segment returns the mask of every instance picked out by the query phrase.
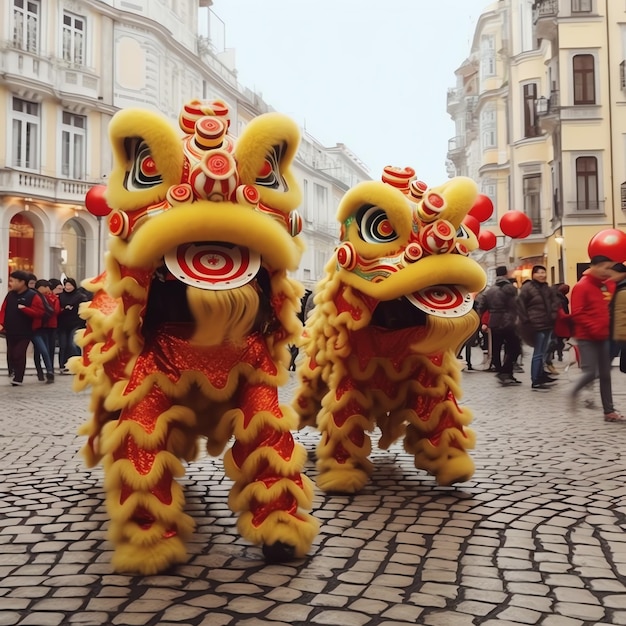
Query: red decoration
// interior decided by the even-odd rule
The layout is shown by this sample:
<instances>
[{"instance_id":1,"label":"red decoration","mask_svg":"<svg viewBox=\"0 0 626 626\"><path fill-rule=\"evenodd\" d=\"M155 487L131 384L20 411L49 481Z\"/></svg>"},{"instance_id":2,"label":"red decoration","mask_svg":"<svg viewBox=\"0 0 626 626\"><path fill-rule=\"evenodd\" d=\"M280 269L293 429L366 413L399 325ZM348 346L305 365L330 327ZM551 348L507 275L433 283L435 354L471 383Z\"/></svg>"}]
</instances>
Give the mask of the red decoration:
<instances>
[{"instance_id":1,"label":"red decoration","mask_svg":"<svg viewBox=\"0 0 626 626\"><path fill-rule=\"evenodd\" d=\"M614 262L622 262L626 261L626 233L617 229L605 229L593 236L588 245L588 252L589 258L599 255L607 256Z\"/></svg>"},{"instance_id":2,"label":"red decoration","mask_svg":"<svg viewBox=\"0 0 626 626\"><path fill-rule=\"evenodd\" d=\"M504 234L512 238L522 238L530 234L532 227L532 223L529 217L524 212L513 210L505 213L500 220L500 228Z\"/></svg>"},{"instance_id":3,"label":"red decoration","mask_svg":"<svg viewBox=\"0 0 626 626\"><path fill-rule=\"evenodd\" d=\"M480 249L487 251L492 249L497 245L497 241L496 235L492 232L488 230L481 230L478 236L478 241Z\"/></svg>"},{"instance_id":4,"label":"red decoration","mask_svg":"<svg viewBox=\"0 0 626 626\"><path fill-rule=\"evenodd\" d=\"M478 237L480 230L480 224L478 219L469 214L463 219L462 223Z\"/></svg>"},{"instance_id":5,"label":"red decoration","mask_svg":"<svg viewBox=\"0 0 626 626\"><path fill-rule=\"evenodd\" d=\"M483 194L478 194L474 204L467 214L475 218L480 222L484 222L492 216L494 207L490 198Z\"/></svg>"},{"instance_id":6,"label":"red decoration","mask_svg":"<svg viewBox=\"0 0 626 626\"><path fill-rule=\"evenodd\" d=\"M109 215L112 210L108 205L105 199L105 195L107 187L104 185L97 185L90 188L87 192L85 198L85 205L88 211L93 215L97 217L103 217Z\"/></svg>"}]
</instances>

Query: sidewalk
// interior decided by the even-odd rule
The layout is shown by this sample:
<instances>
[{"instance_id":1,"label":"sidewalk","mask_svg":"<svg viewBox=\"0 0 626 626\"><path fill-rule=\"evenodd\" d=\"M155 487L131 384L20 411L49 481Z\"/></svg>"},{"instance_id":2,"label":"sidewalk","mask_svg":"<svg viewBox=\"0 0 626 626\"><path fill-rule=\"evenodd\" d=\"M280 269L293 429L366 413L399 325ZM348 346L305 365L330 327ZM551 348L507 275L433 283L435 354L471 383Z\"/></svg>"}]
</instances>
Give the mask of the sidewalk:
<instances>
[{"instance_id":1,"label":"sidewalk","mask_svg":"<svg viewBox=\"0 0 626 626\"><path fill-rule=\"evenodd\" d=\"M463 372L464 403L473 409L478 441L473 456L477 470L471 481L454 487L437 487L432 478L415 468L400 444L372 454L376 472L361 494L351 497L316 493L313 512L323 523L309 558L284 565L264 565L260 550L240 538L226 501L230 483L224 476L220 459L206 457L188 466L185 480L187 509L197 522L188 563L157 577L136 577L114 574L110 568L111 546L105 538L108 517L103 506L102 469L86 470L77 454L84 441L74 433L87 416L89 395L72 393L70 376L58 376L54 385L42 385L31 372L22 388L12 388L6 375L0 377L0 426L2 450L0 473L0 625L80 625L221 626L291 625L392 626L423 624L431 626L507 625L578 626L626 623L626 424L605 424L601 411L581 407L574 416L566 412L568 378L575 379L579 370L571 368L551 392L535 393L529 387L530 355L525 357L524 385L502 388L490 372ZM315 479L314 453L319 434L308 429L296 435L310 453L306 474ZM618 410L626 411L626 377L613 368L614 394ZM281 396L288 403L294 388L294 380Z\"/></svg>"}]
</instances>

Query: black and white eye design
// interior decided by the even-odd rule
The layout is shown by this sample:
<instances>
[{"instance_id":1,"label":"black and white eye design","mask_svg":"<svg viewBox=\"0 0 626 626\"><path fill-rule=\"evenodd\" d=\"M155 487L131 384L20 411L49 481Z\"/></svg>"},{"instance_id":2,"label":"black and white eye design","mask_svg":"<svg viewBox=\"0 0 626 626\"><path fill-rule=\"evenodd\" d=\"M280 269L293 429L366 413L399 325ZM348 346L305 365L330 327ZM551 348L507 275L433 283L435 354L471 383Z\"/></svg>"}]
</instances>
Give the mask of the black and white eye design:
<instances>
[{"instance_id":1,"label":"black and white eye design","mask_svg":"<svg viewBox=\"0 0 626 626\"><path fill-rule=\"evenodd\" d=\"M378 206L370 205L364 205L358 210L356 219L361 239L368 243L386 243L396 240L398 236L393 227L385 211Z\"/></svg>"},{"instance_id":2,"label":"black and white eye design","mask_svg":"<svg viewBox=\"0 0 626 626\"><path fill-rule=\"evenodd\" d=\"M126 140L126 149L131 161L131 166L126 175L125 188L130 191L139 191L153 187L161 183L162 179L148 145L142 138L131 138Z\"/></svg>"},{"instance_id":3,"label":"black and white eye design","mask_svg":"<svg viewBox=\"0 0 626 626\"><path fill-rule=\"evenodd\" d=\"M279 166L285 146L283 144L274 146L271 152L269 152L261 170L258 174L255 183L260 186L272 189L283 190L287 191L287 184L281 175Z\"/></svg>"},{"instance_id":4,"label":"black and white eye design","mask_svg":"<svg viewBox=\"0 0 626 626\"><path fill-rule=\"evenodd\" d=\"M456 233L456 239L470 239L471 235L471 232L469 228L463 224L461 224L458 229Z\"/></svg>"}]
</instances>

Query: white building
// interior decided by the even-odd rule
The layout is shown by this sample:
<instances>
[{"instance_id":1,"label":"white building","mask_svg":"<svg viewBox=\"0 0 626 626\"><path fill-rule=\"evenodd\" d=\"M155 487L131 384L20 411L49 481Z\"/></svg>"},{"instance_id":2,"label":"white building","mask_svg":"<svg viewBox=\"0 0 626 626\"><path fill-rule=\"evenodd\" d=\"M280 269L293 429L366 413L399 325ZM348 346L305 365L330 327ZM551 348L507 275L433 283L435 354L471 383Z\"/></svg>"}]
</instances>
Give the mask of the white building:
<instances>
[{"instance_id":1,"label":"white building","mask_svg":"<svg viewBox=\"0 0 626 626\"><path fill-rule=\"evenodd\" d=\"M46 279L63 273L81 280L100 272L107 234L106 219L98 220L84 209L84 195L92 185L105 183L112 164L107 131L109 120L118 109L136 106L160 111L176 122L181 104L193 97L224 99L230 107L233 133L237 134L254 116L272 109L261 97L238 83L233 51L219 46L213 38L199 36L198 9L211 7L212 0L0 0L0 99L0 119L4 119L5 148L0 153L0 297L5 294L9 272L22 268ZM310 289L317 280L337 241L338 227L334 225L334 213L341 195L356 182L370 178L365 166L341 144L327 149L304 132L295 171L304 191L303 213L308 250L296 277Z\"/></svg>"}]
</instances>

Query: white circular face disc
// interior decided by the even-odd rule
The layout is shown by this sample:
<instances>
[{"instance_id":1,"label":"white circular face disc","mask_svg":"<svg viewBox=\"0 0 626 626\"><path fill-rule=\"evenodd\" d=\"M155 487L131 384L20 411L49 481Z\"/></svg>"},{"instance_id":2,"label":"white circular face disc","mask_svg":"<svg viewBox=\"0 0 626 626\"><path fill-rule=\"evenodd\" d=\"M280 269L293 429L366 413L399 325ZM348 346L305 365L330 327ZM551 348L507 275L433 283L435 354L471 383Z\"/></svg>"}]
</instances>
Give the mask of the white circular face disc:
<instances>
[{"instance_id":1,"label":"white circular face disc","mask_svg":"<svg viewBox=\"0 0 626 626\"><path fill-rule=\"evenodd\" d=\"M261 266L261 258L259 254L247 248L220 242L184 243L165 255L165 264L174 277L184 283L198 288L210 290L224 290L236 288L245 285L254 279Z\"/></svg>"},{"instance_id":2,"label":"white circular face disc","mask_svg":"<svg viewBox=\"0 0 626 626\"><path fill-rule=\"evenodd\" d=\"M449 318L460 317L472 310L473 304L473 297L468 291L461 287L453 285L435 285L416 292L406 297L413 305L430 315Z\"/></svg>"}]
</instances>

